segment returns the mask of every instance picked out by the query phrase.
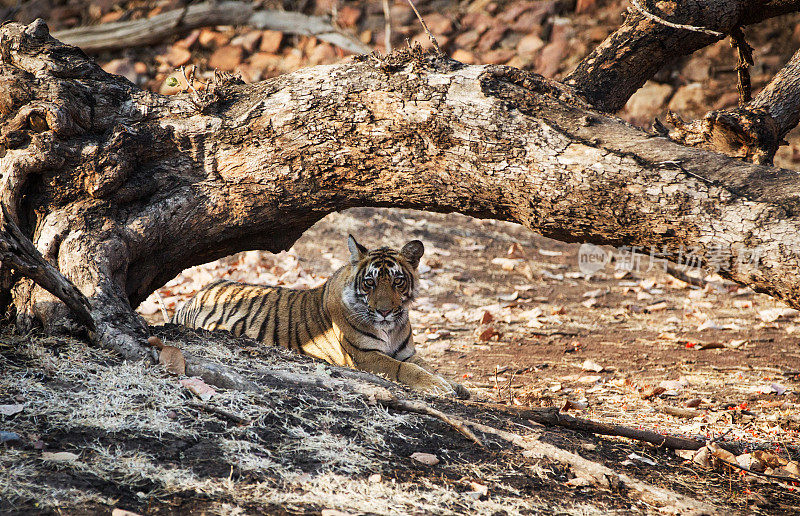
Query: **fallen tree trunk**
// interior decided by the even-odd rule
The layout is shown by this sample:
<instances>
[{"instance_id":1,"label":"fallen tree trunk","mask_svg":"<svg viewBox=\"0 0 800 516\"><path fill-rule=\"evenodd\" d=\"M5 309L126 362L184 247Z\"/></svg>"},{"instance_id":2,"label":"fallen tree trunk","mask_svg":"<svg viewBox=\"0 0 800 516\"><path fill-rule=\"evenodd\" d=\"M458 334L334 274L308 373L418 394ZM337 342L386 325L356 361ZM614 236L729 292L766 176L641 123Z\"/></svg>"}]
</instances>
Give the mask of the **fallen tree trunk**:
<instances>
[{"instance_id":1,"label":"fallen tree trunk","mask_svg":"<svg viewBox=\"0 0 800 516\"><path fill-rule=\"evenodd\" d=\"M229 1L220 3L214 2L207 2L174 10L145 19L108 23L63 30L53 34L56 38L65 43L77 46L87 52L95 52L112 49L118 49L155 44L169 37L198 27L220 25L248 25L255 28L281 31L291 34L313 36L353 53L368 53L371 49L352 36L336 29L327 19L317 16L310 16L295 12L268 10L254 10L252 5L244 2Z\"/></svg>"},{"instance_id":2,"label":"fallen tree trunk","mask_svg":"<svg viewBox=\"0 0 800 516\"><path fill-rule=\"evenodd\" d=\"M313 223L332 211L358 206L404 207L515 221L554 239L654 248L673 257L689 249L699 261L714 262L725 276L800 307L798 188L796 172L754 165L657 138L597 112L563 85L509 67L464 65L440 55L410 49L385 58L365 57L355 62L309 68L251 86L222 79L201 92L167 98L139 90L124 79L105 73L81 52L52 39L41 21L26 26L11 23L0 28L2 68L2 200L35 247L90 299L99 342L129 357L143 356L147 328L131 309L184 268L246 249L286 250ZM15 285L14 302L23 326L38 318L51 330L62 326L68 311L49 294L25 280Z\"/></svg>"}]
</instances>

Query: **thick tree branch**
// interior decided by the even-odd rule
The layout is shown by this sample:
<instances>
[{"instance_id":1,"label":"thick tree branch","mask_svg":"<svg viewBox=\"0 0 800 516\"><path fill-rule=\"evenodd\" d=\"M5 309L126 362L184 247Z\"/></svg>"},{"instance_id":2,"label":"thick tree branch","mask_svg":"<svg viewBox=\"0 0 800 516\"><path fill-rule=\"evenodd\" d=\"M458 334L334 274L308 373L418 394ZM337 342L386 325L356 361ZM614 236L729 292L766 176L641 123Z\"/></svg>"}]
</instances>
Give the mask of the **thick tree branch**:
<instances>
[{"instance_id":1,"label":"thick tree branch","mask_svg":"<svg viewBox=\"0 0 800 516\"><path fill-rule=\"evenodd\" d=\"M792 56L789 62L754 99L740 107L728 110L717 110L709 112L701 119L687 123L674 114L670 114L669 119L676 129L669 134L672 139L685 145L702 147L758 163L771 164L775 153L784 136L800 122L800 50Z\"/></svg>"},{"instance_id":2,"label":"thick tree branch","mask_svg":"<svg viewBox=\"0 0 800 516\"><path fill-rule=\"evenodd\" d=\"M254 28L276 30L292 34L314 36L350 52L358 54L371 52L371 48L363 44L355 38L334 28L326 18L294 12L267 10L255 11L250 3L230 1L221 3L215 2L206 2L171 11L148 18L137 20L116 22L64 30L54 33L54 37L68 44L77 46L87 52L97 52L102 50L117 49L153 44L177 33L185 32L198 27L221 25L248 25Z\"/></svg>"},{"instance_id":3,"label":"thick tree branch","mask_svg":"<svg viewBox=\"0 0 800 516\"><path fill-rule=\"evenodd\" d=\"M634 93L664 65L679 57L690 54L720 39L716 36L701 32L667 26L633 9L627 16L622 26L593 50L563 82L581 92L591 104L601 111L614 112L622 108L630 97ZM774 16L800 10L800 0L786 0L764 3L757 0L680 0L658 3L652 1L640 2L643 9L659 18L678 24L705 28L723 34L729 34L734 28L759 22Z\"/></svg>"}]
</instances>

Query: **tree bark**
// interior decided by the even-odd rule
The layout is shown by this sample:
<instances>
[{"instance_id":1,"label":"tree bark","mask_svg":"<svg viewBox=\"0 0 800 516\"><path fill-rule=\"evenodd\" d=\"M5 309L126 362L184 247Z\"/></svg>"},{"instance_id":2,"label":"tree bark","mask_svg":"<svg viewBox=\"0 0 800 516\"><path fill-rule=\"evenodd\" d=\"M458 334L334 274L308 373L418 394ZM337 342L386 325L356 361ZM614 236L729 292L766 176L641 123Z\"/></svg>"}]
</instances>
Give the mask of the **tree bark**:
<instances>
[{"instance_id":1,"label":"tree bark","mask_svg":"<svg viewBox=\"0 0 800 516\"><path fill-rule=\"evenodd\" d=\"M785 135L796 126L800 117L800 50L792 56L789 62L756 97L744 105L731 110L717 110L707 113L702 119L687 123L672 113L668 119L676 129L669 134L672 139L685 145L702 147L722 152L728 155L763 164L771 164L775 154Z\"/></svg>"},{"instance_id":2,"label":"tree bark","mask_svg":"<svg viewBox=\"0 0 800 516\"><path fill-rule=\"evenodd\" d=\"M675 0L662 2L640 1L641 8L648 13L666 21L700 28L717 32L723 36L714 36L704 32L668 26L648 17L631 7L623 25L609 36L566 77L564 83L579 90L591 104L601 111L615 112L622 108L630 97L649 79L655 75L664 65L717 41L731 32L734 28L757 23L763 20L800 9L800 0L776 0L765 2L758 0Z\"/></svg>"},{"instance_id":3,"label":"tree bark","mask_svg":"<svg viewBox=\"0 0 800 516\"><path fill-rule=\"evenodd\" d=\"M799 189L796 172L750 164L652 136L594 110L564 85L510 67L466 65L413 48L381 59L370 55L349 63L314 67L248 86L223 78L200 93L165 97L140 90L121 77L108 75L79 50L52 39L41 20L28 26L10 23L0 28L0 84L2 200L39 251L85 294L97 314L96 340L130 358L145 355L146 326L131 309L184 268L247 249L286 250L309 227L329 212L356 206L403 207L514 221L558 240L658 248L673 253L690 248L698 259L716 263L723 275L800 307L800 251ZM23 281L14 290L21 322L33 315L52 329L62 325L67 311L43 290Z\"/></svg>"}]
</instances>

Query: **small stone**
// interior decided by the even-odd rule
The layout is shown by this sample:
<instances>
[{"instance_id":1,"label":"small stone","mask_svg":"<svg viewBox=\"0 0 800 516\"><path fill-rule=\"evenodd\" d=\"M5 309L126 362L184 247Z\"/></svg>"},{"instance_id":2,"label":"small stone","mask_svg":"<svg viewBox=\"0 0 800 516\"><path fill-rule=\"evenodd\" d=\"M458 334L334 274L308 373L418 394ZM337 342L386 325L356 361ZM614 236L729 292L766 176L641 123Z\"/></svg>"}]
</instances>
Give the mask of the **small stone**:
<instances>
[{"instance_id":1,"label":"small stone","mask_svg":"<svg viewBox=\"0 0 800 516\"><path fill-rule=\"evenodd\" d=\"M102 66L103 70L111 74L118 75L124 77L133 83L138 84L140 76L136 69L136 66L131 59L127 58L115 59L107 63Z\"/></svg>"},{"instance_id":2,"label":"small stone","mask_svg":"<svg viewBox=\"0 0 800 516\"><path fill-rule=\"evenodd\" d=\"M336 51L332 45L326 43L322 43L313 49L309 56L309 62L313 65L326 64L330 64L338 61L338 57Z\"/></svg>"},{"instance_id":3,"label":"small stone","mask_svg":"<svg viewBox=\"0 0 800 516\"><path fill-rule=\"evenodd\" d=\"M382 476L383 475L375 473L377 474L373 474L368 477L368 481L371 483L378 483L382 482Z\"/></svg>"},{"instance_id":4,"label":"small stone","mask_svg":"<svg viewBox=\"0 0 800 516\"><path fill-rule=\"evenodd\" d=\"M521 39L517 45L517 52L520 54L526 54L530 55L535 53L544 47L544 43L538 35L534 34L529 34Z\"/></svg>"},{"instance_id":5,"label":"small stone","mask_svg":"<svg viewBox=\"0 0 800 516\"><path fill-rule=\"evenodd\" d=\"M430 13L425 16L425 21L430 31L436 35L449 35L453 30L453 23L451 19L439 13Z\"/></svg>"},{"instance_id":6,"label":"small stone","mask_svg":"<svg viewBox=\"0 0 800 516\"><path fill-rule=\"evenodd\" d=\"M355 7L348 5L344 5L339 8L338 13L337 20L340 26L345 27L351 27L355 26L361 16L361 10Z\"/></svg>"},{"instance_id":7,"label":"small stone","mask_svg":"<svg viewBox=\"0 0 800 516\"><path fill-rule=\"evenodd\" d=\"M248 53L253 53L259 45L262 35L261 31L250 31L246 33L236 37L231 42L232 45L239 46L243 48Z\"/></svg>"},{"instance_id":8,"label":"small stone","mask_svg":"<svg viewBox=\"0 0 800 516\"><path fill-rule=\"evenodd\" d=\"M265 52L273 54L277 53L280 48L283 38L283 33L278 31L266 30L262 31L259 49L261 52Z\"/></svg>"},{"instance_id":9,"label":"small stone","mask_svg":"<svg viewBox=\"0 0 800 516\"><path fill-rule=\"evenodd\" d=\"M482 62L486 64L503 64L509 61L513 57L516 55L515 51L508 49L500 49L487 52L481 56Z\"/></svg>"},{"instance_id":10,"label":"small stone","mask_svg":"<svg viewBox=\"0 0 800 516\"><path fill-rule=\"evenodd\" d=\"M474 64L478 62L475 56L472 52L462 49L458 49L453 52L452 57L455 60L467 64Z\"/></svg>"},{"instance_id":11,"label":"small stone","mask_svg":"<svg viewBox=\"0 0 800 516\"><path fill-rule=\"evenodd\" d=\"M227 45L217 49L209 58L208 65L211 68L216 68L225 71L233 71L241 63L244 56L244 48L236 46Z\"/></svg>"},{"instance_id":12,"label":"small stone","mask_svg":"<svg viewBox=\"0 0 800 516\"><path fill-rule=\"evenodd\" d=\"M166 53L156 56L156 62L168 64L170 67L175 68L185 65L191 60L191 53L185 48L177 46L171 46Z\"/></svg>"}]
</instances>

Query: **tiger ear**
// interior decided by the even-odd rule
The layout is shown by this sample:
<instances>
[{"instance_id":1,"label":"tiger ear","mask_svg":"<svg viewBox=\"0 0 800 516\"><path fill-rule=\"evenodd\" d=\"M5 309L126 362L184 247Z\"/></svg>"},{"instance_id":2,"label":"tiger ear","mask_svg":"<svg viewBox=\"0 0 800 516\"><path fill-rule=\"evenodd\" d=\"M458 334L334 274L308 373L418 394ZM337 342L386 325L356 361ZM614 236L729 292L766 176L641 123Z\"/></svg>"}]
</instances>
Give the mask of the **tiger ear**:
<instances>
[{"instance_id":1,"label":"tiger ear","mask_svg":"<svg viewBox=\"0 0 800 516\"><path fill-rule=\"evenodd\" d=\"M424 252L424 246L422 242L418 240L413 240L404 245L400 252L400 253L409 263L412 267L416 268L419 264L421 258Z\"/></svg>"},{"instance_id":2,"label":"tiger ear","mask_svg":"<svg viewBox=\"0 0 800 516\"><path fill-rule=\"evenodd\" d=\"M352 235L348 235L348 247L351 254L351 263L356 264L361 260L368 251L365 247L358 243Z\"/></svg>"}]
</instances>

